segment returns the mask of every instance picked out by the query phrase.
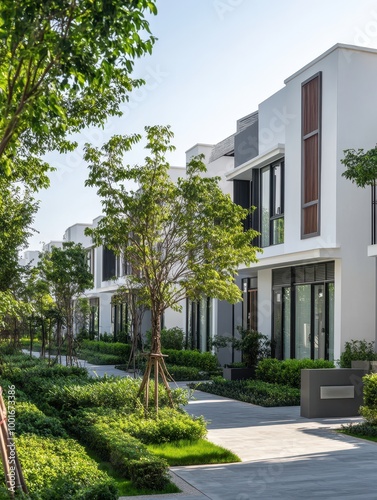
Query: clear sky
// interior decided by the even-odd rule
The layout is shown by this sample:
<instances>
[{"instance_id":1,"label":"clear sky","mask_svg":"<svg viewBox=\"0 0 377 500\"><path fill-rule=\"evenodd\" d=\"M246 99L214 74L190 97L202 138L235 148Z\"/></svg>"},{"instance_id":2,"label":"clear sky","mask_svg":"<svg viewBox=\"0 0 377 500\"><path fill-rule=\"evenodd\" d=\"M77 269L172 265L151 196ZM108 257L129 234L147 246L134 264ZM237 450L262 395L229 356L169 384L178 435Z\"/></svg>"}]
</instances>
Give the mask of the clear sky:
<instances>
[{"instance_id":1,"label":"clear sky","mask_svg":"<svg viewBox=\"0 0 377 500\"><path fill-rule=\"evenodd\" d=\"M185 151L198 142L214 144L235 132L236 120L256 110L259 103L284 86L285 79L338 42L377 48L377 2L368 0L212 0L157 0L158 15L149 19L152 32L158 39L153 54L136 62L134 76L145 78L147 85L133 93L128 104L124 106L124 117L110 120L103 130L87 130L78 138L81 144L88 142L100 146L115 133L130 134L143 131L144 125L170 125L175 135L174 143L177 149L169 158L171 165L185 165ZM40 232L29 239L29 249L40 250L42 242L61 239L66 228L78 222L89 223L101 213L101 205L94 190L83 187L88 172L80 149L66 156L49 155L48 159L57 170L51 174L51 187L37 195L40 200L40 209L35 219L34 228ZM127 163L143 163L144 151L139 147L126 158Z\"/></svg>"}]
</instances>

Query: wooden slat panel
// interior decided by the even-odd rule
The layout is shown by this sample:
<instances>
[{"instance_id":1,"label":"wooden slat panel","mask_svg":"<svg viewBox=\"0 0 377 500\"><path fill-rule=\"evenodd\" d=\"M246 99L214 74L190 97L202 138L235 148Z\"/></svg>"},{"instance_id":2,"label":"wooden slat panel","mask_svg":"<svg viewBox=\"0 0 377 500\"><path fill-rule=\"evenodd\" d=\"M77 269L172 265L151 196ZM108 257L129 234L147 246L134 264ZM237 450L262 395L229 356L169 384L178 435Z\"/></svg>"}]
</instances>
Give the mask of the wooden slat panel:
<instances>
[{"instance_id":1,"label":"wooden slat panel","mask_svg":"<svg viewBox=\"0 0 377 500\"><path fill-rule=\"evenodd\" d=\"M318 230L318 205L316 204L304 208L303 210L304 222L303 226L304 228L304 234L306 235L316 233Z\"/></svg>"},{"instance_id":2,"label":"wooden slat panel","mask_svg":"<svg viewBox=\"0 0 377 500\"><path fill-rule=\"evenodd\" d=\"M307 203L318 200L318 187L319 189L318 180L318 134L312 136L304 141L304 201L303 199L304 204Z\"/></svg>"}]
</instances>

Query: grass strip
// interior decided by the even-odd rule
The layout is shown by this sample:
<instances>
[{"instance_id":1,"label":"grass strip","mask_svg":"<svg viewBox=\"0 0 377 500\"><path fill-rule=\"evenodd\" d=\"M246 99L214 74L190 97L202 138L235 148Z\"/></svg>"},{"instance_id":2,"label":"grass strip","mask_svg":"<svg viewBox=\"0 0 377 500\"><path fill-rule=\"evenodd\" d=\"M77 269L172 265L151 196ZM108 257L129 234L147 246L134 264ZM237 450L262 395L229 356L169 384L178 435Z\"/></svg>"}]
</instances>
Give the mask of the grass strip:
<instances>
[{"instance_id":1,"label":"grass strip","mask_svg":"<svg viewBox=\"0 0 377 500\"><path fill-rule=\"evenodd\" d=\"M170 466L176 466L199 465L226 463L241 462L240 458L232 452L205 439L200 439L195 441L181 440L167 443L147 445L148 450L154 454L166 460Z\"/></svg>"}]
</instances>

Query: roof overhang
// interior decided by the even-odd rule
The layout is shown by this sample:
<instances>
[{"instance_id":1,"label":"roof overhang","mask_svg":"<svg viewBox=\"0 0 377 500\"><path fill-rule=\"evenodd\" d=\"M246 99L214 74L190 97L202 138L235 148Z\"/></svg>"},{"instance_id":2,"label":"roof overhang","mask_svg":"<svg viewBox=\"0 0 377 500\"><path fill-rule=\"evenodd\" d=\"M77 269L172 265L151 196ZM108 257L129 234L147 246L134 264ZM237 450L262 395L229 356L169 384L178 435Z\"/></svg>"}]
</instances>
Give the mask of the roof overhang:
<instances>
[{"instance_id":1,"label":"roof overhang","mask_svg":"<svg viewBox=\"0 0 377 500\"><path fill-rule=\"evenodd\" d=\"M340 257L340 247L335 247L333 248L322 248L290 253L280 253L276 255L270 255L270 256L262 254L259 258L258 262L254 263L247 267L246 266L239 268L239 275L243 276L253 274L253 271L257 271L265 269L269 269L292 266L301 265L318 262L339 259Z\"/></svg>"},{"instance_id":2,"label":"roof overhang","mask_svg":"<svg viewBox=\"0 0 377 500\"><path fill-rule=\"evenodd\" d=\"M231 181L232 180L252 180L252 170L256 168L261 168L270 164L284 157L285 153L285 144L278 144L270 149L266 151L262 154L255 157L234 169L226 174L226 179Z\"/></svg>"}]
</instances>

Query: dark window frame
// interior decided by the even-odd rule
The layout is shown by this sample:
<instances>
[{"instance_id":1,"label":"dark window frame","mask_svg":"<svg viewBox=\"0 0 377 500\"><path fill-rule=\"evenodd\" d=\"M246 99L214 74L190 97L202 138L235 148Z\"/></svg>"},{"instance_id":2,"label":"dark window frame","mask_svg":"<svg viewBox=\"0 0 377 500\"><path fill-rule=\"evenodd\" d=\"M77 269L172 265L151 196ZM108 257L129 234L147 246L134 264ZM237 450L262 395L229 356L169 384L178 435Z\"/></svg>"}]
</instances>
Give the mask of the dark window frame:
<instances>
[{"instance_id":1,"label":"dark window frame","mask_svg":"<svg viewBox=\"0 0 377 500\"><path fill-rule=\"evenodd\" d=\"M276 161L259 169L259 184L258 188L259 192L258 200L260 209L259 210L259 222L258 226L261 233L260 242L261 247L266 248L284 243L284 234L283 237L283 241L277 243L273 241L273 231L274 221L282 219L284 225L285 201L285 159L283 157ZM269 181L269 222L268 245L262 245L263 217L262 205L263 201L263 177L262 173L267 170L268 169L269 173L268 177ZM280 165L280 190L281 210L281 214L275 214L274 209L277 191L274 187L273 176L274 168Z\"/></svg>"}]
</instances>

